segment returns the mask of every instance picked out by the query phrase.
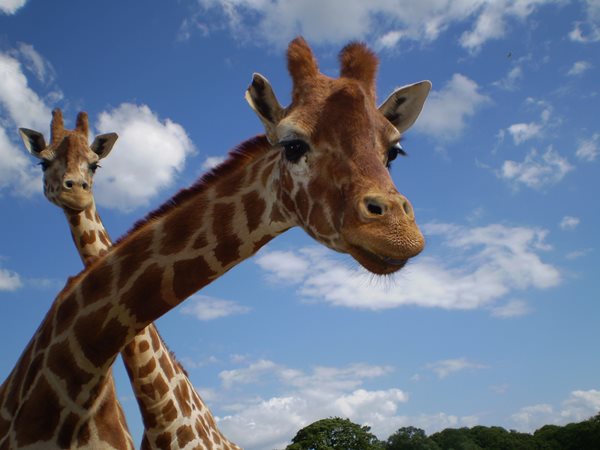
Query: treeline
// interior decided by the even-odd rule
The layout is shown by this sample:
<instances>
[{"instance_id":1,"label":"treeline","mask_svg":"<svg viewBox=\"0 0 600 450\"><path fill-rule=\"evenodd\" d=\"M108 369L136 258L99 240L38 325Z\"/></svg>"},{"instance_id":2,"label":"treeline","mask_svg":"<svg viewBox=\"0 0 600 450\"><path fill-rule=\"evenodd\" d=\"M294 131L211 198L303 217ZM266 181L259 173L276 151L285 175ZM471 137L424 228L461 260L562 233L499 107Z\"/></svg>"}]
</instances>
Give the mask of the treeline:
<instances>
[{"instance_id":1,"label":"treeline","mask_svg":"<svg viewBox=\"0 0 600 450\"><path fill-rule=\"evenodd\" d=\"M538 429L532 434L519 432L498 427L475 426L471 428L445 429L429 436L421 429L414 427L402 427L384 441L380 441L370 431L370 427L357 425L348 419L338 418L322 419L298 431L292 442L285 450L600 450L600 414L582 422L569 424L564 426L546 425Z\"/></svg>"}]
</instances>

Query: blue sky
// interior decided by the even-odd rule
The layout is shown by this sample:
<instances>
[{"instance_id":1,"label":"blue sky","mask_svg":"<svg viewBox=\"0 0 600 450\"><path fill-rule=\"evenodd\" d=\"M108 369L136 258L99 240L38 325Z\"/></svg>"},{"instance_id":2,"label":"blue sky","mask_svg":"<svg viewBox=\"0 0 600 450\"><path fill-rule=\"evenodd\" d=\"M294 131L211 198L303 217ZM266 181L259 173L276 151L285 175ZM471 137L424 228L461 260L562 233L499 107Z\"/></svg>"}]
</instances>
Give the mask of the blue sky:
<instances>
[{"instance_id":1,"label":"blue sky","mask_svg":"<svg viewBox=\"0 0 600 450\"><path fill-rule=\"evenodd\" d=\"M250 450L283 448L299 428L326 416L343 416L370 426L382 440L401 426L414 425L431 432L452 426L497 425L528 432L543 424L584 420L600 410L599 244L600 134L599 121L600 1L363 0L204 0L105 2L0 0L0 291L0 375L7 375L66 279L82 270L62 213L42 196L41 172L19 141L17 127L28 127L48 135L51 108L62 107L68 127L80 110L88 111L94 133L117 132L120 138L96 175L95 194L104 224L113 238L123 235L136 221L223 158L229 148L262 131L261 124L242 97L254 71L269 78L282 104L289 101L290 84L283 53L289 40L302 33L312 46L324 74L337 75L337 51L350 40L364 40L381 56L378 93L383 100L395 87L428 78L434 85L424 110L402 143L409 154L391 169L397 186L411 201L427 239L427 250L392 279L376 279L362 272L350 258L325 250L298 230L291 230L160 320L157 325L217 417L227 437ZM121 363L117 362L117 385L135 439L141 438L141 421Z\"/></svg>"}]
</instances>

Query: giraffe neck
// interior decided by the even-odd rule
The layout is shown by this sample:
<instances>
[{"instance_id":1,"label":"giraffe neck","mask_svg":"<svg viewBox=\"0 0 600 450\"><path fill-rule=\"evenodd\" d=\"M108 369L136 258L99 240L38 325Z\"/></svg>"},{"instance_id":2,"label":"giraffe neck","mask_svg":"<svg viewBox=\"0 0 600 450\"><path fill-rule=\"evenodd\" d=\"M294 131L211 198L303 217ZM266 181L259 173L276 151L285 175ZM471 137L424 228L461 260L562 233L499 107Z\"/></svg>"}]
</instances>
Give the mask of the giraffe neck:
<instances>
[{"instance_id":1,"label":"giraffe neck","mask_svg":"<svg viewBox=\"0 0 600 450\"><path fill-rule=\"evenodd\" d=\"M154 325L150 324L139 333L125 347L121 355L142 414L144 425L144 446L149 449L159 449L166 443L185 435L187 440L186 445L192 444L193 448L204 445L209 449L235 450L240 448L226 440L220 431L212 414L189 380L186 372L171 353ZM63 209L68 221L73 239L84 265L89 265L97 258L107 253L113 244L93 203L85 210L79 212L67 209ZM109 390L115 384L111 377ZM113 430L114 434L121 430Z\"/></svg>"},{"instance_id":2,"label":"giraffe neck","mask_svg":"<svg viewBox=\"0 0 600 450\"><path fill-rule=\"evenodd\" d=\"M248 142L212 176L205 177L200 183L174 197L168 204L135 228L104 256L93 262L87 270L70 281L59 295L7 381L21 394L16 402L8 402L0 396L3 416L11 429L25 427L22 421L31 416L40 416L40 399L49 405L44 412L44 426L54 429L66 426L66 418L80 413L81 408L93 409L99 387L103 385L117 354L147 325L183 301L192 294L253 254L270 240L293 225L282 213L268 192L274 192L279 154L273 151L263 136ZM65 382L68 387L64 396L57 398L56 392ZM29 367L25 374L19 373L19 367Z\"/></svg>"},{"instance_id":3,"label":"giraffe neck","mask_svg":"<svg viewBox=\"0 0 600 450\"><path fill-rule=\"evenodd\" d=\"M107 253L112 244L109 236L104 227L96 208L94 200L92 204L86 209L82 211L75 211L67 209L62 209L68 222L74 243L83 262L87 266L95 259Z\"/></svg>"}]
</instances>

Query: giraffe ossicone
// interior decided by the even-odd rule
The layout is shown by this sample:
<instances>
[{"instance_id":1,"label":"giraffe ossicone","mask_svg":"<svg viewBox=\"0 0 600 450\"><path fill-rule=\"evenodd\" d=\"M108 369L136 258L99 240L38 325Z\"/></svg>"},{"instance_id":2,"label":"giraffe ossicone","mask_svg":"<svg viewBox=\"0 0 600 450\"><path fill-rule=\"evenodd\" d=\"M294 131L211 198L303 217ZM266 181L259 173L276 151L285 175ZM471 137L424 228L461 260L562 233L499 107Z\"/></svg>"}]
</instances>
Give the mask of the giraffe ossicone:
<instances>
[{"instance_id":1,"label":"giraffe ossicone","mask_svg":"<svg viewBox=\"0 0 600 450\"><path fill-rule=\"evenodd\" d=\"M65 442L72 442L76 432L68 419L83 405L93 403L117 354L147 325L254 253L276 236L296 225L327 247L351 255L358 263L375 274L394 274L423 249L424 241L409 201L396 190L388 169L389 163L397 154L401 133L413 124L422 108L431 85L427 80L396 90L378 109L375 97L376 56L362 44L350 44L340 53L341 77L333 79L320 73L312 52L302 37L290 42L287 54L288 68L293 81L292 102L286 109L280 106L267 80L256 75L246 95L265 127L266 135L247 140L221 165L140 222L107 253L66 284L5 383L0 388L0 437L4 431L16 448L46 440L46 447L65 448L48 439L60 428ZM164 448L185 448L192 438L184 431L162 444ZM77 351L57 364L57 347L67 342ZM39 361L35 374L20 372L23 361ZM54 387L58 378L68 387L65 398L57 398ZM24 419L37 418L37 429L25 428ZM39 414L40 399L45 406L44 421ZM0 438L0 449L8 440Z\"/></svg>"}]
</instances>

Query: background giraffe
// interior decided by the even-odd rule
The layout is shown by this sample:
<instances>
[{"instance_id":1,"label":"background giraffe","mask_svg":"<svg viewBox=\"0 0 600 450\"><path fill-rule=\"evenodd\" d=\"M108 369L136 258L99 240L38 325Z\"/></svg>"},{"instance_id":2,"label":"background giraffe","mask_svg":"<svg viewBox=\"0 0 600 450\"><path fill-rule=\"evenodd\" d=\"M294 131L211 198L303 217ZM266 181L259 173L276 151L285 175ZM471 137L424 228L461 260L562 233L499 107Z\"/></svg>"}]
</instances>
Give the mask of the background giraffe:
<instances>
[{"instance_id":1,"label":"background giraffe","mask_svg":"<svg viewBox=\"0 0 600 450\"><path fill-rule=\"evenodd\" d=\"M141 410L145 428L142 448L157 448L166 433L170 433L185 425L191 425L195 436L191 446L200 449L203 445L212 450L231 450L240 448L231 443L221 434L210 411L197 393L183 368L166 346L152 323L140 333L127 345L122 353L124 363ZM41 164L44 172L44 192L48 199L62 209L68 220L73 240L85 265L89 265L96 258L106 253L112 244L96 209L93 193L93 176L98 166L97 160L107 156L117 138L115 133L99 136L96 140L105 143L102 147L85 145L88 138L88 120L85 112L78 113L76 130L70 131L65 129L61 111L55 108L51 125L52 135L50 146L46 147L40 133L25 129L19 130L27 149L34 156L42 160ZM73 137L74 145L61 145L67 136L77 134L86 140ZM115 434L127 432L125 428L112 430ZM48 156L53 151L53 157Z\"/></svg>"},{"instance_id":2,"label":"background giraffe","mask_svg":"<svg viewBox=\"0 0 600 450\"><path fill-rule=\"evenodd\" d=\"M400 133L414 124L431 86L427 81L397 89L378 109L375 104L376 57L363 45L351 44L340 52L341 76L335 80L320 73L309 46L299 37L288 46L288 67L293 80L292 105L282 109L266 79L256 74L246 96L266 128L266 134L245 142L220 166L189 189L182 191L137 226L63 289L0 391L0 429L6 437L0 441L0 446L18 448L35 443L61 448L77 439L81 418L76 411L96 404L98 391L105 386L108 371L119 351L142 329L288 229L298 225L326 246L347 253L374 274L392 274L423 249L424 240L415 222L412 206L394 186L386 166L399 154ZM162 448L184 447L194 438L191 428L181 427ZM72 346L71 354L59 351L63 345Z\"/></svg>"}]
</instances>

